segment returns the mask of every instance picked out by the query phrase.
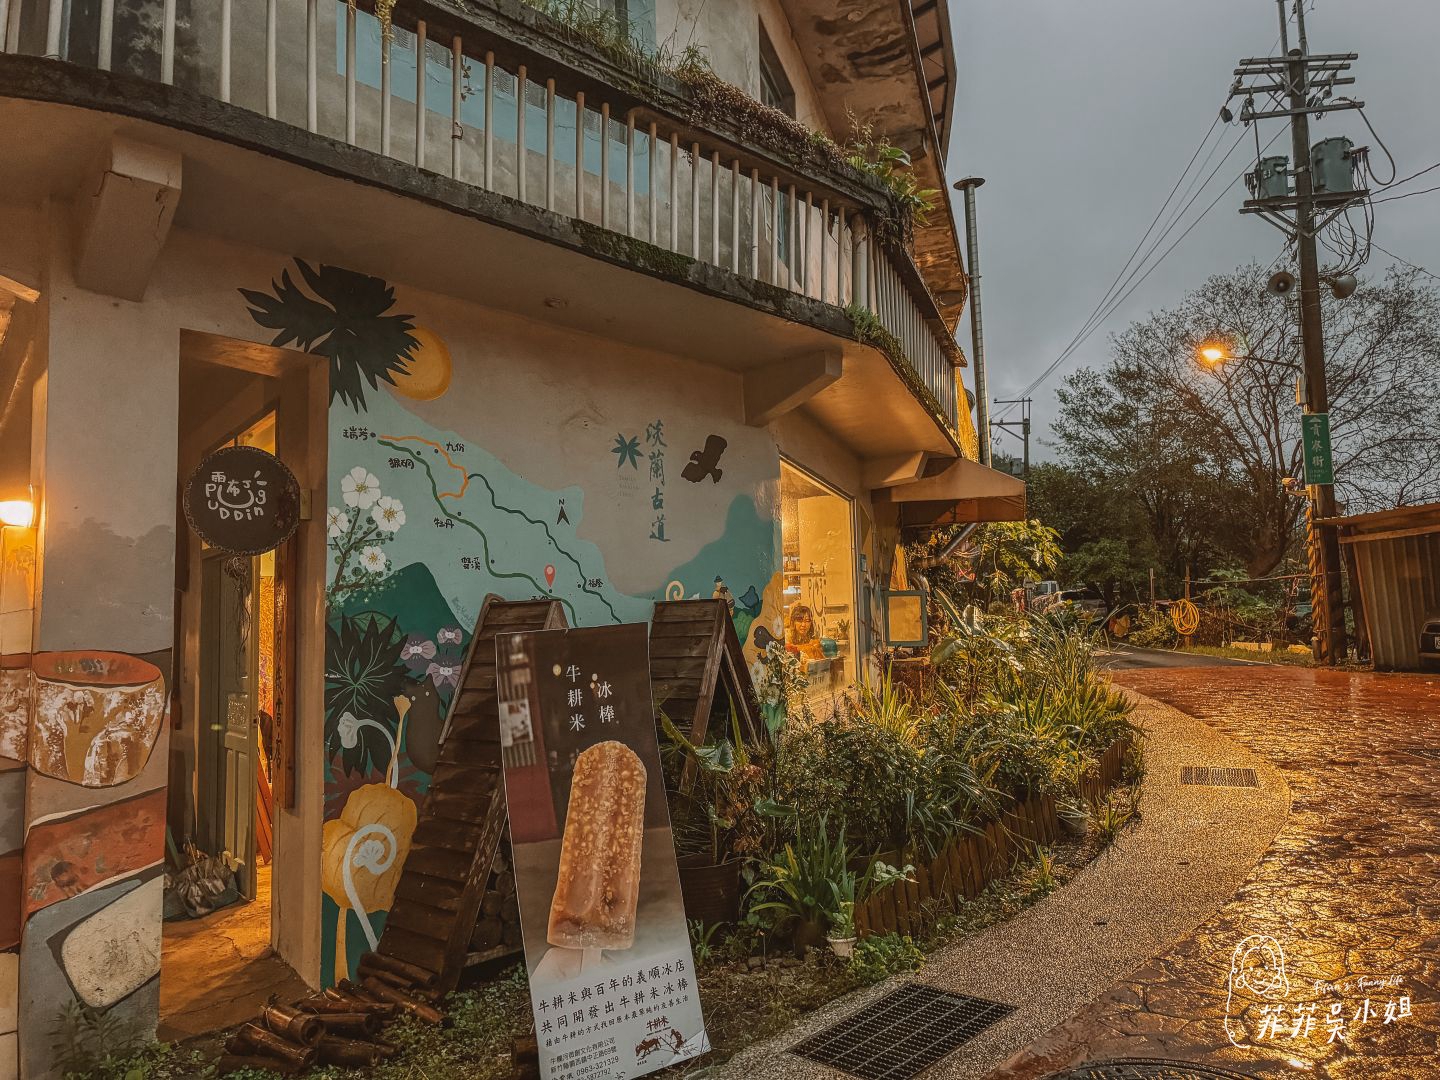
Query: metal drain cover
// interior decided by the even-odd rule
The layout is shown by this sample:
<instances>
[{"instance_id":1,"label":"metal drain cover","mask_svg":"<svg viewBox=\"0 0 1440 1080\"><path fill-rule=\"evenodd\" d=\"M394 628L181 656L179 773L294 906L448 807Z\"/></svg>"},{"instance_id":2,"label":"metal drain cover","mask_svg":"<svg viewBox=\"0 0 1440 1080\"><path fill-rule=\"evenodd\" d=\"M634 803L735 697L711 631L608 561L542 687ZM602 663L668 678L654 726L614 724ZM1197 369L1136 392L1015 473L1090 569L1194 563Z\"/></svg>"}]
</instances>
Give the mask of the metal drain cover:
<instances>
[{"instance_id":1,"label":"metal drain cover","mask_svg":"<svg viewBox=\"0 0 1440 1080\"><path fill-rule=\"evenodd\" d=\"M1109 1061L1086 1063L1054 1080L1253 1080L1248 1075L1229 1070L1187 1062L1162 1059L1117 1059Z\"/></svg>"},{"instance_id":2,"label":"metal drain cover","mask_svg":"<svg viewBox=\"0 0 1440 1080\"><path fill-rule=\"evenodd\" d=\"M794 1054L868 1080L909 1080L1015 1010L1014 1006L941 991L911 982L880 998L864 1008L791 1048Z\"/></svg>"},{"instance_id":3,"label":"metal drain cover","mask_svg":"<svg viewBox=\"0 0 1440 1080\"><path fill-rule=\"evenodd\" d=\"M1254 768L1235 768L1192 766L1183 766L1180 771L1180 784L1234 787L1258 787L1258 775Z\"/></svg>"}]
</instances>

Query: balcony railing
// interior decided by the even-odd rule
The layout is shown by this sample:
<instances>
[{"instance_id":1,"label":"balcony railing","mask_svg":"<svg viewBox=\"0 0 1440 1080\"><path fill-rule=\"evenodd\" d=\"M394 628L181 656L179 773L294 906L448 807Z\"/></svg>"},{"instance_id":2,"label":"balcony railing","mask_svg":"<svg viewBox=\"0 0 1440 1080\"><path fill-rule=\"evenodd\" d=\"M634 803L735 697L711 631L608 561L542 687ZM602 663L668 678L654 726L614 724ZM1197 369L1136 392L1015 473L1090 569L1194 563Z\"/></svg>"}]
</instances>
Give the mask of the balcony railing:
<instances>
[{"instance_id":1,"label":"balcony railing","mask_svg":"<svg viewBox=\"0 0 1440 1080\"><path fill-rule=\"evenodd\" d=\"M873 239L885 199L875 186L854 170L803 166L804 147L777 152L697 112L686 86L657 72L639 72L557 32L557 26L513 0L475 0L462 11L439 0L405 2L388 34L372 13L337 0L0 0L0 51L49 57L175 85L471 184L825 303L869 309L901 345L905 359L952 429L960 429L953 359L959 354L907 252Z\"/></svg>"}]
</instances>

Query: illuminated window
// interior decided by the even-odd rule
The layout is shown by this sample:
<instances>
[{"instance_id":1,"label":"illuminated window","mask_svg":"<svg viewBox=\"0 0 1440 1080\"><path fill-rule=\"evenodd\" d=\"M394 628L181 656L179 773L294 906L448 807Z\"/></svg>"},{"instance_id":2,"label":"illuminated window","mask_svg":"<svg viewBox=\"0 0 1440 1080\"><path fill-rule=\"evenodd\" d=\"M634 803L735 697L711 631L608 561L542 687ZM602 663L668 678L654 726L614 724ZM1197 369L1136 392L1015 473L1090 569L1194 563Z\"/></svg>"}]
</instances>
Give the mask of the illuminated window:
<instances>
[{"instance_id":1,"label":"illuminated window","mask_svg":"<svg viewBox=\"0 0 1440 1080\"><path fill-rule=\"evenodd\" d=\"M786 648L807 663L811 694L817 705L839 694L855 681L855 536L853 501L802 471L782 461L781 475L784 590L782 603Z\"/></svg>"}]
</instances>

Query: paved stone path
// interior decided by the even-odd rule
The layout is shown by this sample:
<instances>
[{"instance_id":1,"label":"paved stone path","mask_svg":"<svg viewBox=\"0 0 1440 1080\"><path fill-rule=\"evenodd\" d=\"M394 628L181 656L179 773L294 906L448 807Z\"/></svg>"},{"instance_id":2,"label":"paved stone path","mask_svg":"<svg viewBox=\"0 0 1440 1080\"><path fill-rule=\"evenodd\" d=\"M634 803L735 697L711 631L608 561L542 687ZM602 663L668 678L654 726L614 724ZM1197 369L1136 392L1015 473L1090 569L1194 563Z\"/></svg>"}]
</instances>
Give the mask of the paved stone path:
<instances>
[{"instance_id":1,"label":"paved stone path","mask_svg":"<svg viewBox=\"0 0 1440 1080\"><path fill-rule=\"evenodd\" d=\"M1203 720L1281 770L1293 794L1292 813L1271 847L1235 893L1214 915L993 1073L990 1080L1029 1080L1095 1060L1125 1057L1181 1059L1225 1066L1255 1077L1299 1075L1337 1080L1426 1080L1440 1072L1440 678L1250 666L1118 671L1115 680Z\"/></svg>"}]
</instances>

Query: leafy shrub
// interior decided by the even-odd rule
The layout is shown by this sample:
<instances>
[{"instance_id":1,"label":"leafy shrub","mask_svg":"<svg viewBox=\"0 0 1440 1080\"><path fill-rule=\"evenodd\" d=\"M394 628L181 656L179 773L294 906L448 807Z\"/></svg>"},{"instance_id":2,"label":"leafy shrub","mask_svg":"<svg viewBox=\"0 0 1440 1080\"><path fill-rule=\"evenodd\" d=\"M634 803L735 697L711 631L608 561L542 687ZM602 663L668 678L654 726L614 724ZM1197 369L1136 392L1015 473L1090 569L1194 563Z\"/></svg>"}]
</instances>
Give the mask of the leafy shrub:
<instances>
[{"instance_id":1,"label":"leafy shrub","mask_svg":"<svg viewBox=\"0 0 1440 1080\"><path fill-rule=\"evenodd\" d=\"M749 906L751 916L770 917L773 925L782 930L795 921L826 925L836 908L835 886L847 873L848 852L843 825L837 838L832 839L826 818L822 815L812 829L800 828L795 842L786 844L783 850L762 872L748 895L760 894L759 901Z\"/></svg>"},{"instance_id":2,"label":"leafy shrub","mask_svg":"<svg viewBox=\"0 0 1440 1080\"><path fill-rule=\"evenodd\" d=\"M1126 642L1137 647L1162 648L1174 648L1178 643L1178 636L1170 617L1166 612L1154 607L1141 607Z\"/></svg>"},{"instance_id":3,"label":"leafy shrub","mask_svg":"<svg viewBox=\"0 0 1440 1080\"><path fill-rule=\"evenodd\" d=\"M729 733L711 731L704 745L697 747L677 729L663 709L660 714L662 761L677 851L681 855L703 855L716 865L728 860L756 857L773 849L771 838L772 826L765 812L773 793L772 745L749 746L743 737L737 712L731 705ZM687 765L693 770L688 788L681 781Z\"/></svg>"},{"instance_id":4,"label":"leafy shrub","mask_svg":"<svg viewBox=\"0 0 1440 1080\"><path fill-rule=\"evenodd\" d=\"M1036 850L1035 859L1030 871L1030 887L1032 895L1045 895L1057 888L1058 882L1055 873L1055 862L1053 854L1048 848L1041 847Z\"/></svg>"},{"instance_id":5,"label":"leafy shrub","mask_svg":"<svg viewBox=\"0 0 1440 1080\"><path fill-rule=\"evenodd\" d=\"M1113 795L1093 805L1091 815L1091 829L1102 844L1109 845L1115 841L1128 823L1138 816L1138 796L1133 793L1127 798L1118 798Z\"/></svg>"},{"instance_id":6,"label":"leafy shrub","mask_svg":"<svg viewBox=\"0 0 1440 1080\"><path fill-rule=\"evenodd\" d=\"M919 970L925 962L925 956L909 936L893 934L870 936L857 942L850 960L851 973L861 982L866 985L877 983L893 975Z\"/></svg>"},{"instance_id":7,"label":"leafy shrub","mask_svg":"<svg viewBox=\"0 0 1440 1080\"><path fill-rule=\"evenodd\" d=\"M1023 699L1010 707L999 708L978 718L977 725L997 789L1010 794L1041 793L1065 794L1077 783L1085 768L1085 757L1071 737L1072 732L1047 705L1046 697Z\"/></svg>"},{"instance_id":8,"label":"leafy shrub","mask_svg":"<svg viewBox=\"0 0 1440 1080\"><path fill-rule=\"evenodd\" d=\"M906 793L920 789L922 749L844 709L832 719L789 731L778 756L776 777L779 801L792 808L801 820L828 819L837 828L844 824L856 852L870 853L901 846L906 838Z\"/></svg>"}]
</instances>

